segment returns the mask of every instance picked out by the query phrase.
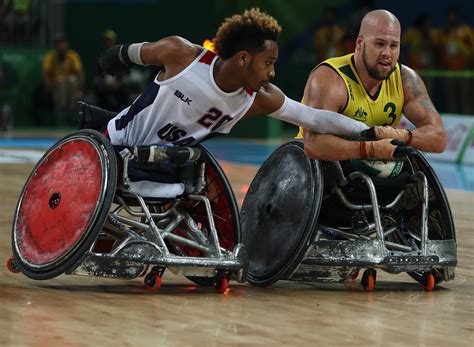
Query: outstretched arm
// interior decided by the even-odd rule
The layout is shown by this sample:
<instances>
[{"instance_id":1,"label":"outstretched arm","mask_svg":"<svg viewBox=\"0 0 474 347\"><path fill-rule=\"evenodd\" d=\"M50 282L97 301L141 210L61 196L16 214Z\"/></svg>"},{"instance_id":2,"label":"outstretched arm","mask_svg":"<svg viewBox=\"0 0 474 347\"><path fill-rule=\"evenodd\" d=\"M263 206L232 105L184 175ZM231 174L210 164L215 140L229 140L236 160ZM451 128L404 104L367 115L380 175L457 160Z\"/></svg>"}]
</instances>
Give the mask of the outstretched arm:
<instances>
[{"instance_id":1,"label":"outstretched arm","mask_svg":"<svg viewBox=\"0 0 474 347\"><path fill-rule=\"evenodd\" d=\"M368 129L365 124L355 121L335 112L312 108L286 97L281 90L272 84L270 84L259 91L255 100L254 104L248 112L246 116L258 114L265 114L278 119L322 133L330 133L351 138L355 138L359 136L361 131Z\"/></svg>"}]
</instances>

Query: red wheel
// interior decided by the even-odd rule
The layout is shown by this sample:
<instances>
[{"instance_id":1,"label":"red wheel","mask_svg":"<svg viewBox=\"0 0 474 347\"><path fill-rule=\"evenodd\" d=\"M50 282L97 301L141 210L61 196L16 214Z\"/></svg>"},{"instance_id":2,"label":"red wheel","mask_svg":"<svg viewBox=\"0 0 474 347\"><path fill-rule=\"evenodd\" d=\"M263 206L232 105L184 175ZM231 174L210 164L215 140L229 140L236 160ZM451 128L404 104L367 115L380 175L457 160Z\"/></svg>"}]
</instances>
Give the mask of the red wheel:
<instances>
[{"instance_id":1,"label":"red wheel","mask_svg":"<svg viewBox=\"0 0 474 347\"><path fill-rule=\"evenodd\" d=\"M370 292L374 290L376 281L376 271L373 269L368 269L364 271L361 281L361 284L367 292Z\"/></svg>"},{"instance_id":2,"label":"red wheel","mask_svg":"<svg viewBox=\"0 0 474 347\"><path fill-rule=\"evenodd\" d=\"M210 201L211 206L220 246L228 251L232 251L235 245L241 242L241 236L240 221L237 203L232 189L223 170L215 158L206 150L204 146L200 146L201 151L205 154L206 168L205 173L206 183L206 187L203 193ZM183 203L189 213L195 222L199 225L202 230L210 231L210 227L205 206L202 202L190 200ZM216 280L214 277L210 278L194 276L189 276L188 279L201 286L213 286ZM195 257L202 257L203 255L201 251L185 246L179 246L183 255ZM179 235L182 235L182 231L178 227L174 232Z\"/></svg>"},{"instance_id":3,"label":"red wheel","mask_svg":"<svg viewBox=\"0 0 474 347\"><path fill-rule=\"evenodd\" d=\"M428 292L430 292L434 289L435 285L435 279L433 273L430 272L430 273L426 275L426 277L424 285L424 290Z\"/></svg>"},{"instance_id":4,"label":"red wheel","mask_svg":"<svg viewBox=\"0 0 474 347\"><path fill-rule=\"evenodd\" d=\"M228 291L229 287L229 279L226 277L221 277L216 284L216 292L220 294L224 294Z\"/></svg>"},{"instance_id":5,"label":"red wheel","mask_svg":"<svg viewBox=\"0 0 474 347\"><path fill-rule=\"evenodd\" d=\"M375 284L375 278L373 274L370 274L367 279L367 284L364 286L366 291L370 292L374 290Z\"/></svg>"},{"instance_id":6,"label":"red wheel","mask_svg":"<svg viewBox=\"0 0 474 347\"><path fill-rule=\"evenodd\" d=\"M147 289L151 291L156 291L161 287L162 281L162 277L156 274L150 273L149 274L145 276L144 283Z\"/></svg>"},{"instance_id":7,"label":"red wheel","mask_svg":"<svg viewBox=\"0 0 474 347\"><path fill-rule=\"evenodd\" d=\"M76 263L93 244L105 221L115 193L116 181L116 162L114 150L109 141L99 133L88 129L65 136L49 149L36 166L25 184L18 202L13 224L12 245L14 258L22 272L30 278L44 280L60 275Z\"/></svg>"},{"instance_id":8,"label":"red wheel","mask_svg":"<svg viewBox=\"0 0 474 347\"><path fill-rule=\"evenodd\" d=\"M13 273L17 273L21 272L18 266L15 261L13 256L9 256L11 257L7 260L6 265L9 271Z\"/></svg>"}]
</instances>

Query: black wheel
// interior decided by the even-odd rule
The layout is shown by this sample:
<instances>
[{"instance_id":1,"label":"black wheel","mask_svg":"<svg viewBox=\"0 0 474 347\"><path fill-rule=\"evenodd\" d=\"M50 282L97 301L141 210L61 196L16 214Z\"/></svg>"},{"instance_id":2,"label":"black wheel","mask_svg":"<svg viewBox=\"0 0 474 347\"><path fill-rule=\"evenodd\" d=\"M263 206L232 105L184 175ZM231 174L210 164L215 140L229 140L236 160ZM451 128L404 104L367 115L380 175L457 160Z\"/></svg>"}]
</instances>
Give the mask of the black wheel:
<instances>
[{"instance_id":1,"label":"black wheel","mask_svg":"<svg viewBox=\"0 0 474 347\"><path fill-rule=\"evenodd\" d=\"M15 211L12 234L12 245L14 260L21 270L27 277L38 280L53 278L73 267L93 244L105 221L115 193L117 174L115 153L110 143L100 132L92 130L82 130L63 137L51 147L36 165L24 186Z\"/></svg>"},{"instance_id":2,"label":"black wheel","mask_svg":"<svg viewBox=\"0 0 474 347\"><path fill-rule=\"evenodd\" d=\"M241 242L241 229L237 202L230 184L224 172L218 162L204 146L200 145L199 147L202 152L206 165L205 177L206 179L206 186L204 194L209 200L212 208L215 226L217 231L220 246L229 251L232 251L235 245ZM209 231L210 229L205 207L202 202L189 200L186 204L188 212L196 223L200 223L202 228ZM213 286L215 282L215 278L213 278L195 276L186 277L198 285L207 286ZM201 252L193 249L185 248L181 251L186 255L195 256L202 256Z\"/></svg>"},{"instance_id":3,"label":"black wheel","mask_svg":"<svg viewBox=\"0 0 474 347\"><path fill-rule=\"evenodd\" d=\"M418 152L416 156L409 159L406 165L412 173L419 171L423 172L427 178L429 189L428 216L428 238L431 240L456 240L454 222L449 203L444 190L436 174L423 155ZM421 248L421 227L422 185L419 183L413 183L408 185L405 190L405 194L400 203L398 209L398 215L396 218L400 223L401 229L411 232L409 233L395 233L391 236L395 242L403 243L410 246L414 244ZM408 275L420 283L424 283L427 274L424 272L408 272ZM439 270L435 269L431 272L434 278L435 284L442 282L444 279L444 274Z\"/></svg>"},{"instance_id":4,"label":"black wheel","mask_svg":"<svg viewBox=\"0 0 474 347\"><path fill-rule=\"evenodd\" d=\"M291 141L277 148L264 163L253 180L243 202L241 216L243 242L247 249L249 260L247 279L254 286L267 286L279 280L289 276L300 262L309 246L309 241L314 231L319 214L323 193L323 178L320 163L305 156L302 141Z\"/></svg>"}]
</instances>

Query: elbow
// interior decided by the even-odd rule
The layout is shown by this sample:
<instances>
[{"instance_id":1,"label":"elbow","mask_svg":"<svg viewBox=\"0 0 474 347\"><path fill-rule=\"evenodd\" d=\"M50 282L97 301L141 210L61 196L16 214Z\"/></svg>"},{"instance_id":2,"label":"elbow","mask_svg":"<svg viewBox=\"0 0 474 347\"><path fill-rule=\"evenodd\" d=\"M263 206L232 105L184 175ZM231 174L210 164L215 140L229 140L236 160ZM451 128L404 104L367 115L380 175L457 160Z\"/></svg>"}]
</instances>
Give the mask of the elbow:
<instances>
[{"instance_id":1,"label":"elbow","mask_svg":"<svg viewBox=\"0 0 474 347\"><path fill-rule=\"evenodd\" d=\"M321 155L322 155L318 149L321 146L318 146L318 140L317 142L318 137L316 134L306 129L303 129L303 136L304 152L307 157L314 160L322 160Z\"/></svg>"},{"instance_id":2,"label":"elbow","mask_svg":"<svg viewBox=\"0 0 474 347\"><path fill-rule=\"evenodd\" d=\"M315 160L330 160L324 152L325 151L318 150L319 146L311 145L304 143L304 152L306 156L310 159Z\"/></svg>"},{"instance_id":3,"label":"elbow","mask_svg":"<svg viewBox=\"0 0 474 347\"><path fill-rule=\"evenodd\" d=\"M445 133L444 134L444 130L439 136L436 142L435 142L436 144L435 153L442 153L446 149L447 143L447 137Z\"/></svg>"},{"instance_id":4,"label":"elbow","mask_svg":"<svg viewBox=\"0 0 474 347\"><path fill-rule=\"evenodd\" d=\"M319 159L316 151L305 143L304 146L304 153L308 158L313 159Z\"/></svg>"}]
</instances>

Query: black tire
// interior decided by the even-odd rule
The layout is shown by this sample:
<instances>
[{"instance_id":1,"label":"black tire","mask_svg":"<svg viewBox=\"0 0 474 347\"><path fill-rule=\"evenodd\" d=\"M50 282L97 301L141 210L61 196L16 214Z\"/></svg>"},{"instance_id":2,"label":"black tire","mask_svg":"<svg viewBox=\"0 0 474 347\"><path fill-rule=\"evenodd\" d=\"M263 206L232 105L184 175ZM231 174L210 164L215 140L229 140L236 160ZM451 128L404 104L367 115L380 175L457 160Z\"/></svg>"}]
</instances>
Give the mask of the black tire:
<instances>
[{"instance_id":1,"label":"black tire","mask_svg":"<svg viewBox=\"0 0 474 347\"><path fill-rule=\"evenodd\" d=\"M314 232L318 218L323 194L324 179L320 162L312 160L305 156L303 143L299 141L290 141L277 148L263 164L252 181L242 206L241 218L243 243L245 244L249 259L249 267L247 275L248 282L255 286L268 286L281 279L287 278L301 261L309 245L309 241Z\"/></svg>"},{"instance_id":2,"label":"black tire","mask_svg":"<svg viewBox=\"0 0 474 347\"><path fill-rule=\"evenodd\" d=\"M45 154L34 168L23 188L15 212L12 233L12 247L14 259L23 273L31 279L42 280L53 278L65 272L76 265L92 245L105 222L107 216L115 194L117 175L117 165L114 149L108 140L100 133L94 130L81 130L68 135L57 141ZM77 185L79 190L88 188L87 183L81 187L83 178L95 177L93 172L82 174L81 170L89 165L96 167L101 173L100 179L95 182L100 188L98 193L94 193L98 197L95 203L91 200L91 207L83 228L79 229L76 236L64 242L70 242L69 248L55 258L40 250L31 257L23 247L26 241L24 237L23 229L35 228L35 217L29 218L28 213L34 211L33 207L27 210L28 199L32 199L36 208L42 208L46 211L67 205L68 200L79 204L80 197L61 198L61 189L65 189L67 195L71 186ZM60 187L48 200L32 191L34 186L44 187L43 182L50 189L56 190L55 183ZM56 214L52 212L44 217L50 225L56 225L58 230L67 215ZM73 175L63 170L71 170L71 160L76 160L78 164L72 167ZM81 149L85 149L92 154L82 156ZM36 261L42 257L50 257L47 262L42 260ZM81 174L74 182L70 181L79 173ZM46 173L51 176L59 179L47 179ZM92 157L99 158L99 163L95 162ZM82 207L82 205L74 206L67 210L74 208ZM60 169L62 163L64 159L64 167Z\"/></svg>"}]
</instances>

